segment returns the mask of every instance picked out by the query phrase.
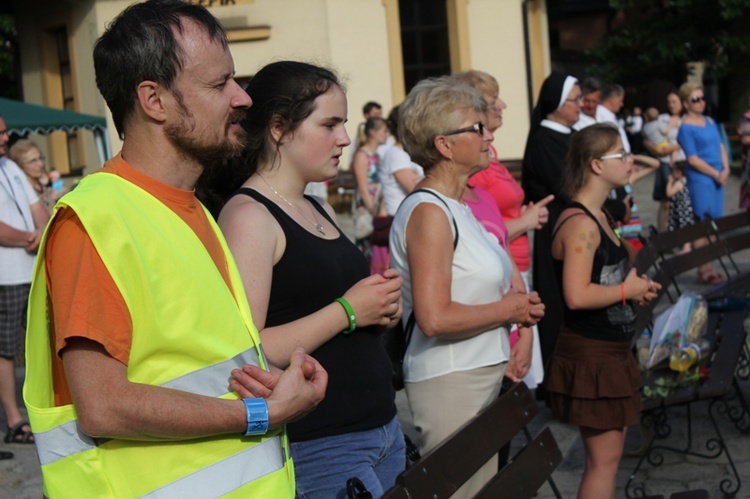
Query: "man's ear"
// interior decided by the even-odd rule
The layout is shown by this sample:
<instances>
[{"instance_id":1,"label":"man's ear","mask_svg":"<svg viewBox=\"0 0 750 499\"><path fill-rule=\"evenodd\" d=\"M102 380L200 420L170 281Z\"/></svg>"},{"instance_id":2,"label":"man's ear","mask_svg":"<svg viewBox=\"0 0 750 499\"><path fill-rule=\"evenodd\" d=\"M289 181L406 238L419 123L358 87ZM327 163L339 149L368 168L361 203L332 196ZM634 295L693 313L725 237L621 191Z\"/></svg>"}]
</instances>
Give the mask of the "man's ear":
<instances>
[{"instance_id":1,"label":"man's ear","mask_svg":"<svg viewBox=\"0 0 750 499\"><path fill-rule=\"evenodd\" d=\"M447 159L452 160L453 158L452 143L446 136L442 135L438 135L433 139L433 143L436 148L441 155Z\"/></svg>"},{"instance_id":2,"label":"man's ear","mask_svg":"<svg viewBox=\"0 0 750 499\"><path fill-rule=\"evenodd\" d=\"M158 122L162 122L166 120L166 108L164 100L164 96L165 91L163 87L157 83L152 81L147 80L141 82L137 88L137 94L139 103L142 110L149 117Z\"/></svg>"}]
</instances>

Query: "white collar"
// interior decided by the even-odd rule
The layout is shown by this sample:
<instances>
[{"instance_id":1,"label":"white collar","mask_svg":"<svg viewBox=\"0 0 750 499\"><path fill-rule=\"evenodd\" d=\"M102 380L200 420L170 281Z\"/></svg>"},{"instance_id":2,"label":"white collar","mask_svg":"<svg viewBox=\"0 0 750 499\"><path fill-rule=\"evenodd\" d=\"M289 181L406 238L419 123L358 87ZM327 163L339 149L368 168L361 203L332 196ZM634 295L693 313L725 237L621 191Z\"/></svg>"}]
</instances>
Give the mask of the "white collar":
<instances>
[{"instance_id":1,"label":"white collar","mask_svg":"<svg viewBox=\"0 0 750 499\"><path fill-rule=\"evenodd\" d=\"M571 129L568 127L560 123L551 120L545 119L540 123L540 126L562 133L567 134L571 134Z\"/></svg>"}]
</instances>

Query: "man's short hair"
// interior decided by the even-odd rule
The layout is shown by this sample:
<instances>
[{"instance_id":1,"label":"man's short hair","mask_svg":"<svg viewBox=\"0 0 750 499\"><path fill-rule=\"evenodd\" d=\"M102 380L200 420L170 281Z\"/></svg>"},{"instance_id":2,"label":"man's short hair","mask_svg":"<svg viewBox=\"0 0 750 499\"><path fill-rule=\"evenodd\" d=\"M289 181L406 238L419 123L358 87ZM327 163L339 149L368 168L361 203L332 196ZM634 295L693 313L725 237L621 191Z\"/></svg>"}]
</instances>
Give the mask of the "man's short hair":
<instances>
[{"instance_id":1,"label":"man's short hair","mask_svg":"<svg viewBox=\"0 0 750 499\"><path fill-rule=\"evenodd\" d=\"M382 111L382 106L378 103L374 101L368 101L363 107L363 115L367 116L374 109L381 109Z\"/></svg>"},{"instance_id":2,"label":"man's short hair","mask_svg":"<svg viewBox=\"0 0 750 499\"><path fill-rule=\"evenodd\" d=\"M581 86L581 90L584 96L593 93L597 91L601 91L602 87L601 83L597 78L593 77L588 77L582 81Z\"/></svg>"},{"instance_id":3,"label":"man's short hair","mask_svg":"<svg viewBox=\"0 0 750 499\"><path fill-rule=\"evenodd\" d=\"M615 83L611 83L604 86L602 90L601 100L604 102L608 100L609 98L622 96L624 93L624 88L620 85Z\"/></svg>"},{"instance_id":4,"label":"man's short hair","mask_svg":"<svg viewBox=\"0 0 750 499\"><path fill-rule=\"evenodd\" d=\"M182 49L174 33L182 32L184 19L192 21L205 29L210 38L226 46L226 34L217 20L204 7L179 0L149 0L144 2L132 5L119 14L96 43L94 50L94 63L97 87L107 103L119 135L124 137L124 124L134 111L137 98L137 87L141 82L149 80L159 84L172 92L181 103L181 95L173 86L176 75L184 65Z\"/></svg>"}]
</instances>

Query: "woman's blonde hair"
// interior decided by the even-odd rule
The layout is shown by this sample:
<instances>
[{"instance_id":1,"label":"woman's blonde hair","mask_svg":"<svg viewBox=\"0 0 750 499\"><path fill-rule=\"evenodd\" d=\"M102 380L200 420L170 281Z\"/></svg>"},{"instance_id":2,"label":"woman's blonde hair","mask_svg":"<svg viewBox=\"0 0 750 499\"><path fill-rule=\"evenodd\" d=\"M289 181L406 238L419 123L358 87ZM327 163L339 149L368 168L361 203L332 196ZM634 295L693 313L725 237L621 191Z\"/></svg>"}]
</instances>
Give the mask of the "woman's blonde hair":
<instances>
[{"instance_id":1,"label":"woman's blonde hair","mask_svg":"<svg viewBox=\"0 0 750 499\"><path fill-rule=\"evenodd\" d=\"M703 87L700 85L695 85L686 82L682 84L679 88L677 93L680 99L683 103L689 100L691 93L696 90L701 89L702 91Z\"/></svg>"},{"instance_id":2,"label":"woman's blonde hair","mask_svg":"<svg viewBox=\"0 0 750 499\"><path fill-rule=\"evenodd\" d=\"M35 149L41 151L38 145L32 141L28 139L20 139L11 146L8 152L8 155L10 159L20 166L21 166L21 157L31 150Z\"/></svg>"},{"instance_id":3,"label":"woman's blonde hair","mask_svg":"<svg viewBox=\"0 0 750 499\"><path fill-rule=\"evenodd\" d=\"M386 122L383 118L379 117L369 117L361 126L361 134L358 129L358 134L357 138L356 149L360 148L366 144L370 134L373 131L378 131L387 126Z\"/></svg>"},{"instance_id":4,"label":"woman's blonde hair","mask_svg":"<svg viewBox=\"0 0 750 499\"><path fill-rule=\"evenodd\" d=\"M487 105L479 92L470 86L450 76L426 79L418 83L409 93L401 106L398 127L399 141L414 162L427 170L440 161L442 157L434 144L435 137L448 132L460 126L466 112L486 113Z\"/></svg>"},{"instance_id":5,"label":"woman's blonde hair","mask_svg":"<svg viewBox=\"0 0 750 499\"><path fill-rule=\"evenodd\" d=\"M486 95L495 96L499 91L499 85L496 79L491 75L483 71L475 70L467 70L469 71L460 72L453 75L454 78L467 84L480 92L482 96Z\"/></svg>"}]
</instances>

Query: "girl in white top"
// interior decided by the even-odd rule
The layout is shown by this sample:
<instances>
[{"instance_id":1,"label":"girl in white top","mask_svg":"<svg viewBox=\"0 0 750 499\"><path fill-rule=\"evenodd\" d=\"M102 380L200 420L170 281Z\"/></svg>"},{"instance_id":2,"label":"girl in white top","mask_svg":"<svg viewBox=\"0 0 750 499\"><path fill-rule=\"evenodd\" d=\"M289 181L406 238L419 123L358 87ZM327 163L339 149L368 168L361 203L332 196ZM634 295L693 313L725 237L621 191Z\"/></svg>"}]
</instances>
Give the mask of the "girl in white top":
<instances>
[{"instance_id":1,"label":"girl in white top","mask_svg":"<svg viewBox=\"0 0 750 499\"><path fill-rule=\"evenodd\" d=\"M399 206L406 196L413 191L416 185L424 176L423 168L412 161L408 153L406 153L398 140L398 130L399 106L395 106L390 112L387 121L391 136L395 138L393 145L389 147L379 162L379 174L382 187L382 196L387 215L394 216Z\"/></svg>"},{"instance_id":2,"label":"girl in white top","mask_svg":"<svg viewBox=\"0 0 750 499\"><path fill-rule=\"evenodd\" d=\"M488 152L493 136L482 124L486 117L486 104L476 90L449 77L421 81L413 88L400 109L399 132L403 147L415 162L424 166L425 177L417 186L417 192L403 202L396 214L391 231L391 264L403 276L404 324L413 310L416 322L404 361L405 387L414 423L420 432L420 450L426 453L497 397L510 353L507 325L513 323L534 324L545 314L537 293L526 294L510 289L511 263L503 249L473 216L471 210L460 201L469 177L489 164ZM473 496L498 468L495 461L488 464L451 497ZM454 251L455 227L458 241Z\"/></svg>"}]
</instances>

